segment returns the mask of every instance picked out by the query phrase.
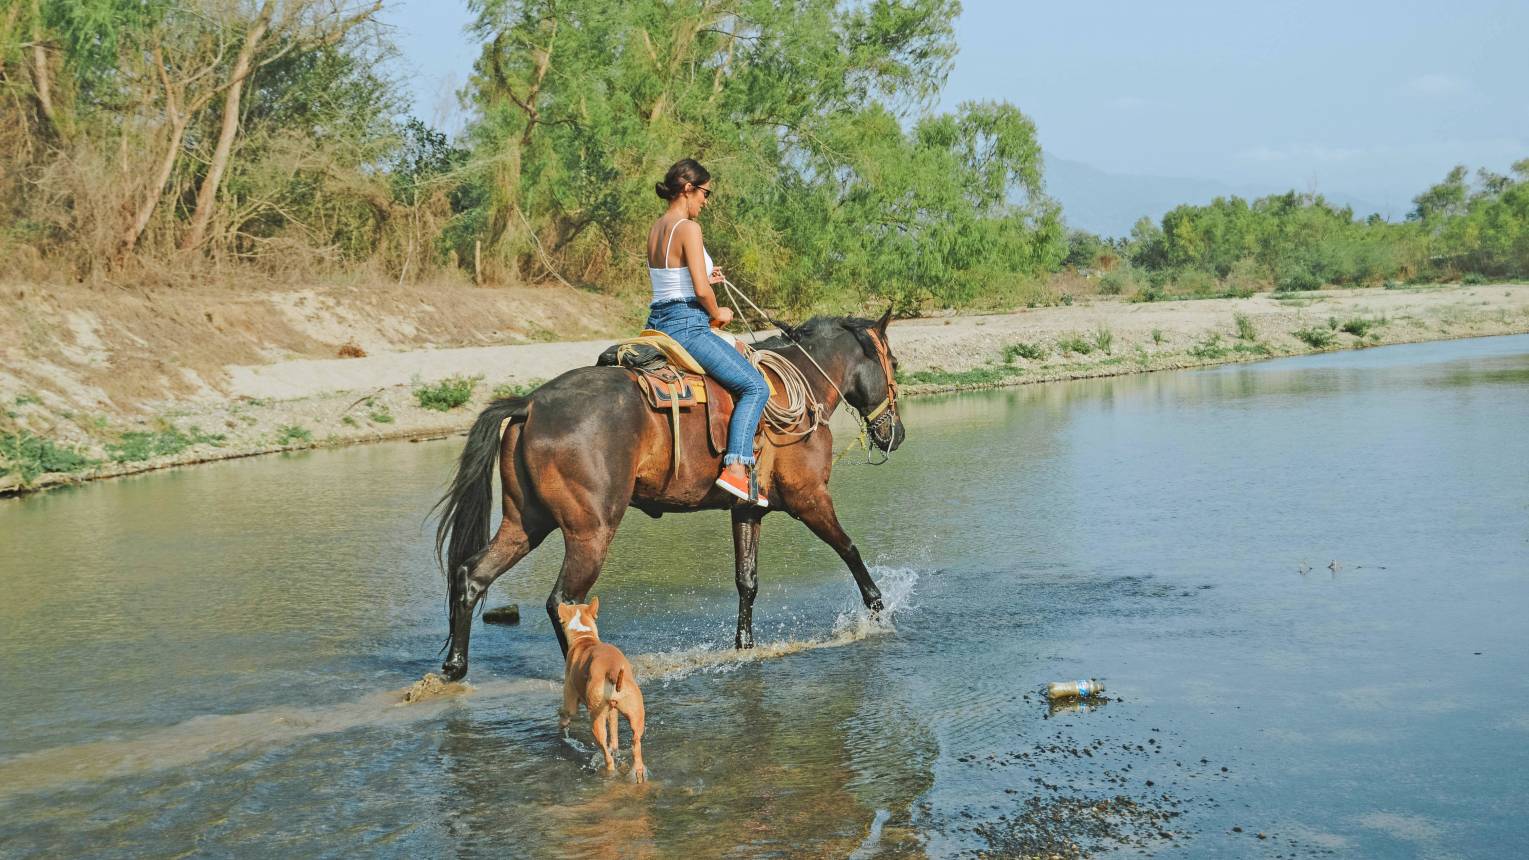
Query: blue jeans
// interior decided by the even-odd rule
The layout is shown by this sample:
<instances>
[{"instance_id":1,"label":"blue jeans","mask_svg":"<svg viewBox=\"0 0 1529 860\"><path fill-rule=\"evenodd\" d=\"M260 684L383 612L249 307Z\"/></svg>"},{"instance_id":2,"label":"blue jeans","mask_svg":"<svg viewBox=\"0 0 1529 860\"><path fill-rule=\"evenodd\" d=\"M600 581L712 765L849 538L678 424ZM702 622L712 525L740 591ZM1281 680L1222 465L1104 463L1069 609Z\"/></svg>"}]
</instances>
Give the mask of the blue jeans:
<instances>
[{"instance_id":1,"label":"blue jeans","mask_svg":"<svg viewBox=\"0 0 1529 860\"><path fill-rule=\"evenodd\" d=\"M695 299L662 302L651 307L646 327L666 333L680 343L702 367L736 398L736 407L730 419L727 450L722 464L739 463L754 466L753 440L769 395L768 386L762 374L727 342L711 333L708 316Z\"/></svg>"}]
</instances>

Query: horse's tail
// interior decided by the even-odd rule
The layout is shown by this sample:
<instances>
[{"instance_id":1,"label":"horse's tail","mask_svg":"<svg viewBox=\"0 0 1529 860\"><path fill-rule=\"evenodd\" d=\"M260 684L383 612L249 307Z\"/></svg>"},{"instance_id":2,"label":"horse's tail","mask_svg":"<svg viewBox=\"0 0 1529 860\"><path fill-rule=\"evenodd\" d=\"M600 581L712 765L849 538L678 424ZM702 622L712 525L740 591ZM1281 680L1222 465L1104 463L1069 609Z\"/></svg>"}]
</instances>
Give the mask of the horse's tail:
<instances>
[{"instance_id":1,"label":"horse's tail","mask_svg":"<svg viewBox=\"0 0 1529 860\"><path fill-rule=\"evenodd\" d=\"M488 543L492 509L493 472L502 443L501 428L508 422L525 420L531 401L526 397L510 397L494 401L481 412L470 431L455 474L447 491L431 511L439 511L440 517L436 535L436 554L449 582L455 582L454 572Z\"/></svg>"}]
</instances>

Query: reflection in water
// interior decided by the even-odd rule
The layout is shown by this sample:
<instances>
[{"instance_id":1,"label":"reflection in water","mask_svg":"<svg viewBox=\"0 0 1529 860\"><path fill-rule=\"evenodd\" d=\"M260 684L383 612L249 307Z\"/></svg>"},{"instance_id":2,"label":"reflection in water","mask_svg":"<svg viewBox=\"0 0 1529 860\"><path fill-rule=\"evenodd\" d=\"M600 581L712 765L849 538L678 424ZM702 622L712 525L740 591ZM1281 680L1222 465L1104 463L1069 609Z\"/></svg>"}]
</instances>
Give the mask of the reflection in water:
<instances>
[{"instance_id":1,"label":"reflection in water","mask_svg":"<svg viewBox=\"0 0 1529 860\"><path fill-rule=\"evenodd\" d=\"M735 602L726 516L628 518L600 582L602 634L632 656L648 700L650 784L638 785L588 769L592 741L582 720L567 743L556 729L560 657L545 617L477 633L470 692L399 706L401 689L434 668L444 628L443 591L422 519L460 444L388 445L234 462L87 486L0 505L0 721L0 845L7 856L299 853L536 856L962 856L985 852L1153 851L1188 841L1195 856L1238 857L1277 846L1276 853L1484 852L1529 842L1529 824L1511 814L1529 758L1529 658L1518 608L1529 604L1522 560L1529 541L1529 338L1499 338L921 399L906 404L909 440L887 468L840 463L832 483L839 512L895 608L893 630L868 623L840 560L788 518L766 519L754 653L730 650ZM561 561L556 540L495 586L494 600L540 606ZM1035 690L1043 680L1107 675L1121 699L1044 708Z\"/></svg>"}]
</instances>

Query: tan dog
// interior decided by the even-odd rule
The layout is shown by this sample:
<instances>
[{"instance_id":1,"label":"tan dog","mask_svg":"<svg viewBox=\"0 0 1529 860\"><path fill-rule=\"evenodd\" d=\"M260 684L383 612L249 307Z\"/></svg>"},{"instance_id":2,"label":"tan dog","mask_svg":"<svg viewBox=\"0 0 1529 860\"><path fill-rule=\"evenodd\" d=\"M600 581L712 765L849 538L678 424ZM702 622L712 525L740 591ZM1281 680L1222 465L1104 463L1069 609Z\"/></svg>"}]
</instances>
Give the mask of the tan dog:
<instances>
[{"instance_id":1,"label":"tan dog","mask_svg":"<svg viewBox=\"0 0 1529 860\"><path fill-rule=\"evenodd\" d=\"M607 769L615 772L614 754L618 748L618 713L625 715L632 730L633 768L634 781L643 782L646 778L641 746L645 717L643 698L630 664L617 647L600 641L596 624L599 602L597 597L588 604L563 604L558 607L558 613L568 644L565 670L564 701L559 711L561 729L566 731L580 704L584 704L591 713L593 734L604 754Z\"/></svg>"}]
</instances>

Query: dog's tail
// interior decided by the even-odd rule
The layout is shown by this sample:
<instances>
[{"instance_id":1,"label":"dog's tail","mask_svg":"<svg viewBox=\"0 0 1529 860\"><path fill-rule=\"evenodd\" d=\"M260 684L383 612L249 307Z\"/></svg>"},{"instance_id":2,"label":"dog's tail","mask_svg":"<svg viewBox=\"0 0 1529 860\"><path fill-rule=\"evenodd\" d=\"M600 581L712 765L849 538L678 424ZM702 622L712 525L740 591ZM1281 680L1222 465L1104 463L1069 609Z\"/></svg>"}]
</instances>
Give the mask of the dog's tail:
<instances>
[{"instance_id":1,"label":"dog's tail","mask_svg":"<svg viewBox=\"0 0 1529 860\"><path fill-rule=\"evenodd\" d=\"M607 673L607 680L613 684L616 692L621 692L623 681L626 671L625 667L620 667Z\"/></svg>"}]
</instances>

